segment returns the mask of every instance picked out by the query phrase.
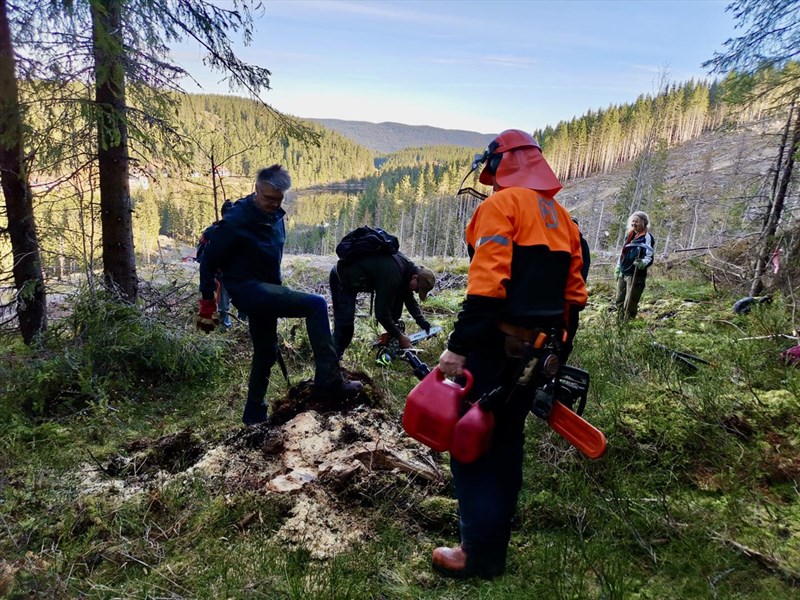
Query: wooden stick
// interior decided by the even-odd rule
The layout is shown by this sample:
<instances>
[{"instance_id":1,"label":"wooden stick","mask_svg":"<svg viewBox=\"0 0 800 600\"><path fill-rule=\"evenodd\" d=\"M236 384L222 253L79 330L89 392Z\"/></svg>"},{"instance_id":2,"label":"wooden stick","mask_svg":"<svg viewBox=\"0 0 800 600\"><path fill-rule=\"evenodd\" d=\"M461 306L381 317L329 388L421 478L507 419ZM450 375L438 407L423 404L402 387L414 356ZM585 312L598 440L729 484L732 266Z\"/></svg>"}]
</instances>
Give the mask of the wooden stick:
<instances>
[{"instance_id":1,"label":"wooden stick","mask_svg":"<svg viewBox=\"0 0 800 600\"><path fill-rule=\"evenodd\" d=\"M789 568L782 562L773 556L761 553L745 545L725 537L716 532L712 532L717 539L727 546L735 550L747 558L752 560L762 567L780 576L789 583L794 586L800 585L800 573Z\"/></svg>"}]
</instances>

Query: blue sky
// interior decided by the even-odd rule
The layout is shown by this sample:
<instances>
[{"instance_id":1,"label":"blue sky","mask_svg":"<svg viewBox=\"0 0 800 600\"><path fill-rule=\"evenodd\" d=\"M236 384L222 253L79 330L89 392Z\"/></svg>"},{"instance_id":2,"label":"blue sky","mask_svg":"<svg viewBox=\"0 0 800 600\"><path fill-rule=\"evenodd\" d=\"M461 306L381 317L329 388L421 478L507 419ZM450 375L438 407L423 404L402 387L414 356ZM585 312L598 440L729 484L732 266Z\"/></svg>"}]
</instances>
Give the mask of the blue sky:
<instances>
[{"instance_id":1,"label":"blue sky","mask_svg":"<svg viewBox=\"0 0 800 600\"><path fill-rule=\"evenodd\" d=\"M387 121L493 133L509 128L532 130L585 114L588 110L634 101L639 95L654 92L662 72L670 82L709 77L700 64L721 49L725 40L737 34L725 0L552 1L452 0L406 1L295 0L266 2L264 12L257 17L253 44L234 48L243 59L272 70L271 88L262 98L281 111L301 117L336 118L376 122ZM199 64L200 52L187 46L176 50L175 56L203 86L203 90L186 82L186 90L227 93L227 85Z\"/></svg>"}]
</instances>

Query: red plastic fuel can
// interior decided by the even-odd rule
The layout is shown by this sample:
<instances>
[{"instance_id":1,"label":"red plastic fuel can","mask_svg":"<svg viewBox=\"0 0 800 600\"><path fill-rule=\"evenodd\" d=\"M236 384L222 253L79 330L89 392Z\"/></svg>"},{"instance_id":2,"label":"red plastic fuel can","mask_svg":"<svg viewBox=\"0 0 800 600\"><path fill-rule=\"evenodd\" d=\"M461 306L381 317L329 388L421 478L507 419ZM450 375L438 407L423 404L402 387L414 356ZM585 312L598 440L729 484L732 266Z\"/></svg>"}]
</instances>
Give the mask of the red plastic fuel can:
<instances>
[{"instance_id":1,"label":"red plastic fuel can","mask_svg":"<svg viewBox=\"0 0 800 600\"><path fill-rule=\"evenodd\" d=\"M462 387L456 383L446 379L440 368L435 368L415 386L408 395L402 419L403 428L411 437L439 452L448 451L450 447L454 428L460 417L464 398L471 388L473 381L472 374L465 369L466 386Z\"/></svg>"},{"instance_id":2,"label":"red plastic fuel can","mask_svg":"<svg viewBox=\"0 0 800 600\"><path fill-rule=\"evenodd\" d=\"M454 428L450 448L451 457L462 463L471 463L475 461L488 451L495 426L495 417L491 410L483 408L479 402L475 402L463 416L459 419Z\"/></svg>"}]
</instances>

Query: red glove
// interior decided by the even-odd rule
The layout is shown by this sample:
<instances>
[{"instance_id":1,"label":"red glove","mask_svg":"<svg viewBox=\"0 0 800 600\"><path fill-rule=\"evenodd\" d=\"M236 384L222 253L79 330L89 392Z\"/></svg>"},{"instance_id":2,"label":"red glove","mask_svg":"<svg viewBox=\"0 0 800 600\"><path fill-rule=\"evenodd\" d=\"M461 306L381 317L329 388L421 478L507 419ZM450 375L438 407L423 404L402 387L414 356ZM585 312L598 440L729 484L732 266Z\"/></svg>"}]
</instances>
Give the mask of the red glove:
<instances>
[{"instance_id":1,"label":"red glove","mask_svg":"<svg viewBox=\"0 0 800 600\"><path fill-rule=\"evenodd\" d=\"M199 311L196 321L196 325L198 329L207 333L214 331L220 322L215 300L207 300L201 299L199 302Z\"/></svg>"}]
</instances>

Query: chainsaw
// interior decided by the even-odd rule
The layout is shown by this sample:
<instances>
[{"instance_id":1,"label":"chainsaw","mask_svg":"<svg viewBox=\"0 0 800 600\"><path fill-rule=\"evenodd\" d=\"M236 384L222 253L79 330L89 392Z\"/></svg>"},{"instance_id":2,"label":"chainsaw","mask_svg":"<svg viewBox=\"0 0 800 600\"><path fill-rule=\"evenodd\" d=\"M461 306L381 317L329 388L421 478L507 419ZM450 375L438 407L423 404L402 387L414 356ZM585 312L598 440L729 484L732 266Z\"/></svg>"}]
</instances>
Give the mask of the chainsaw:
<instances>
[{"instance_id":1,"label":"chainsaw","mask_svg":"<svg viewBox=\"0 0 800 600\"><path fill-rule=\"evenodd\" d=\"M548 426L589 458L595 459L601 457L605 452L607 444L604 434L580 416L585 407L589 384L589 375L586 371L563 364L554 378L535 388L532 401L531 413L547 422Z\"/></svg>"},{"instance_id":2,"label":"chainsaw","mask_svg":"<svg viewBox=\"0 0 800 600\"><path fill-rule=\"evenodd\" d=\"M607 444L604 434L581 417L586 405L590 380L588 372L568 365L562 365L558 357L557 335L540 335L521 362L517 379L510 387L500 386L477 401L486 409L490 409L494 403L507 401L515 390L532 395L531 413L547 422L549 427L589 458L595 459L601 457L605 452ZM417 348L400 349L398 339L391 339L385 332L374 346L379 347L375 362L387 367L393 359L402 359L410 364L416 377L421 381L431 373L431 369L417 357ZM434 327L428 332L422 331L409 335L412 345L442 332L442 327Z\"/></svg>"},{"instance_id":3,"label":"chainsaw","mask_svg":"<svg viewBox=\"0 0 800 600\"><path fill-rule=\"evenodd\" d=\"M402 358L408 360L408 355L414 355L414 349L400 349L398 338L390 338L389 333L383 333L380 338L373 346L378 348L376 356L376 363L382 366L387 366L396 358ZM442 327L436 326L427 331L420 331L407 336L413 346L421 341L435 336L442 331ZM405 350L411 350L410 353Z\"/></svg>"},{"instance_id":4,"label":"chainsaw","mask_svg":"<svg viewBox=\"0 0 800 600\"><path fill-rule=\"evenodd\" d=\"M605 453L607 442L603 433L581 417L586 404L590 380L588 372L568 365L562 365L558 356L558 336L556 332L545 333L541 332L523 355L516 381L509 387L503 386L491 392L489 396L497 393L501 400L507 400L515 392L531 395L531 413L547 422L548 426L589 458L596 459Z\"/></svg>"}]
</instances>

